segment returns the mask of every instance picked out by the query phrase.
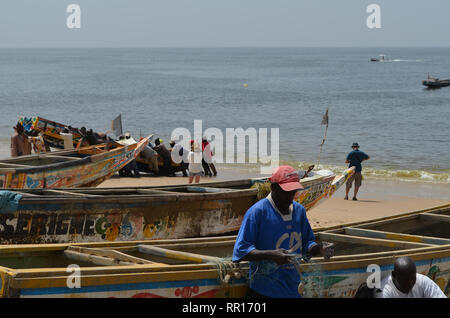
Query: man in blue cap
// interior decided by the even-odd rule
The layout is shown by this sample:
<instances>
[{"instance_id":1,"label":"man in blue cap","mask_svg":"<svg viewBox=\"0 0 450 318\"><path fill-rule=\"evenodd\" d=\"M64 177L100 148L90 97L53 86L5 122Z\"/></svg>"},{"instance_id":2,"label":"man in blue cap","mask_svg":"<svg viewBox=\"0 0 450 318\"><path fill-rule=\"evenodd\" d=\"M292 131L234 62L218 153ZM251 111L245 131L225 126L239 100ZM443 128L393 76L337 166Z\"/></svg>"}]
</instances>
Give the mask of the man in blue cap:
<instances>
[{"instance_id":1,"label":"man in blue cap","mask_svg":"<svg viewBox=\"0 0 450 318\"><path fill-rule=\"evenodd\" d=\"M357 201L357 194L360 187L362 183L362 175L361 173L362 169L361 162L370 159L368 155L363 152L359 150L359 144L355 142L351 145L353 150L349 153L345 162L349 164L349 168L355 166L355 172L353 176L347 181L346 186L346 194L344 199L348 201L348 195L354 181L355 185L353 201Z\"/></svg>"}]
</instances>

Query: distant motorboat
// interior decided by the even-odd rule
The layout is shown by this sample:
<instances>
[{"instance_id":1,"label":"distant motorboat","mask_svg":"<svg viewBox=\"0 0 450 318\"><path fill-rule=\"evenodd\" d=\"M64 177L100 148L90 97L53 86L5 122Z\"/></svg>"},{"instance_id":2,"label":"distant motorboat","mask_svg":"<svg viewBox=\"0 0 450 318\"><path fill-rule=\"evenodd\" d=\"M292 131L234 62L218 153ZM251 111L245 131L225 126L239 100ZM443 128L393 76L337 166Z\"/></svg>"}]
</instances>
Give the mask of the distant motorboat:
<instances>
[{"instance_id":1,"label":"distant motorboat","mask_svg":"<svg viewBox=\"0 0 450 318\"><path fill-rule=\"evenodd\" d=\"M423 85L428 87L429 88L439 88L443 87L450 86L450 79L441 80L437 78L432 77L431 78L429 74L427 80L423 80L422 83Z\"/></svg>"},{"instance_id":2,"label":"distant motorboat","mask_svg":"<svg viewBox=\"0 0 450 318\"><path fill-rule=\"evenodd\" d=\"M383 62L389 60L386 57L386 55L380 54L378 58L371 58L370 61L375 62Z\"/></svg>"}]
</instances>

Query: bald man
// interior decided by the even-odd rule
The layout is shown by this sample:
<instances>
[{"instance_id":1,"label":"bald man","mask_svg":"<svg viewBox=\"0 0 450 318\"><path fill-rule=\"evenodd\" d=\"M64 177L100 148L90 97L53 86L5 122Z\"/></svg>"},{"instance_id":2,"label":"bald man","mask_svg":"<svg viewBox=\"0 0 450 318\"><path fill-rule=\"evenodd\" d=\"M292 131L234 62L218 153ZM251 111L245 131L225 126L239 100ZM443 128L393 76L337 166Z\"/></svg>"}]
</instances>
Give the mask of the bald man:
<instances>
[{"instance_id":1,"label":"bald man","mask_svg":"<svg viewBox=\"0 0 450 318\"><path fill-rule=\"evenodd\" d=\"M375 297L378 298L446 298L446 296L435 282L426 276L416 272L416 266L410 257L399 257L394 264L394 269L390 275L382 280L380 289L375 289Z\"/></svg>"}]
</instances>

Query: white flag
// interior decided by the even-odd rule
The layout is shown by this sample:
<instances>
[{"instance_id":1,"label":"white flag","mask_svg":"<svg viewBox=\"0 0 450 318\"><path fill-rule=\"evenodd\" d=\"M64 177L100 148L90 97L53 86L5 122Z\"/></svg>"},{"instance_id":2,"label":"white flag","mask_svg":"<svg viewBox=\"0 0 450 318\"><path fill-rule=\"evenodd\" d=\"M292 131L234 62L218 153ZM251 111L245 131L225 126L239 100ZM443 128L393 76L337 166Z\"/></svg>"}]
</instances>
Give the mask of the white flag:
<instances>
[{"instance_id":1,"label":"white flag","mask_svg":"<svg viewBox=\"0 0 450 318\"><path fill-rule=\"evenodd\" d=\"M123 134L122 127L121 114L119 114L112 122L112 130L114 133L116 137L117 137Z\"/></svg>"}]
</instances>

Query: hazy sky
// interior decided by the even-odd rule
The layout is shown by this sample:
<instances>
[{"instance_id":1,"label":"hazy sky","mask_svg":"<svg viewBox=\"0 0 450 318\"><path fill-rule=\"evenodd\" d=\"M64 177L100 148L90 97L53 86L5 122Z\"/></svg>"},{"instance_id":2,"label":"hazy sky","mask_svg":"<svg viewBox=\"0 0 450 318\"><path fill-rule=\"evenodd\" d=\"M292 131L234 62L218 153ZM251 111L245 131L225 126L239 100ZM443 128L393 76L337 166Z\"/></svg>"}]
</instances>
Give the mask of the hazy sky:
<instances>
[{"instance_id":1,"label":"hazy sky","mask_svg":"<svg viewBox=\"0 0 450 318\"><path fill-rule=\"evenodd\" d=\"M450 46L450 0L235 0L14 0L0 0L0 47L189 47L251 47L255 46L274 47L329 46L333 47L348 46ZM371 2L381 6L381 29L369 29L366 25L366 8ZM66 7L73 3L81 6L81 29L68 29L66 25Z\"/></svg>"}]
</instances>

